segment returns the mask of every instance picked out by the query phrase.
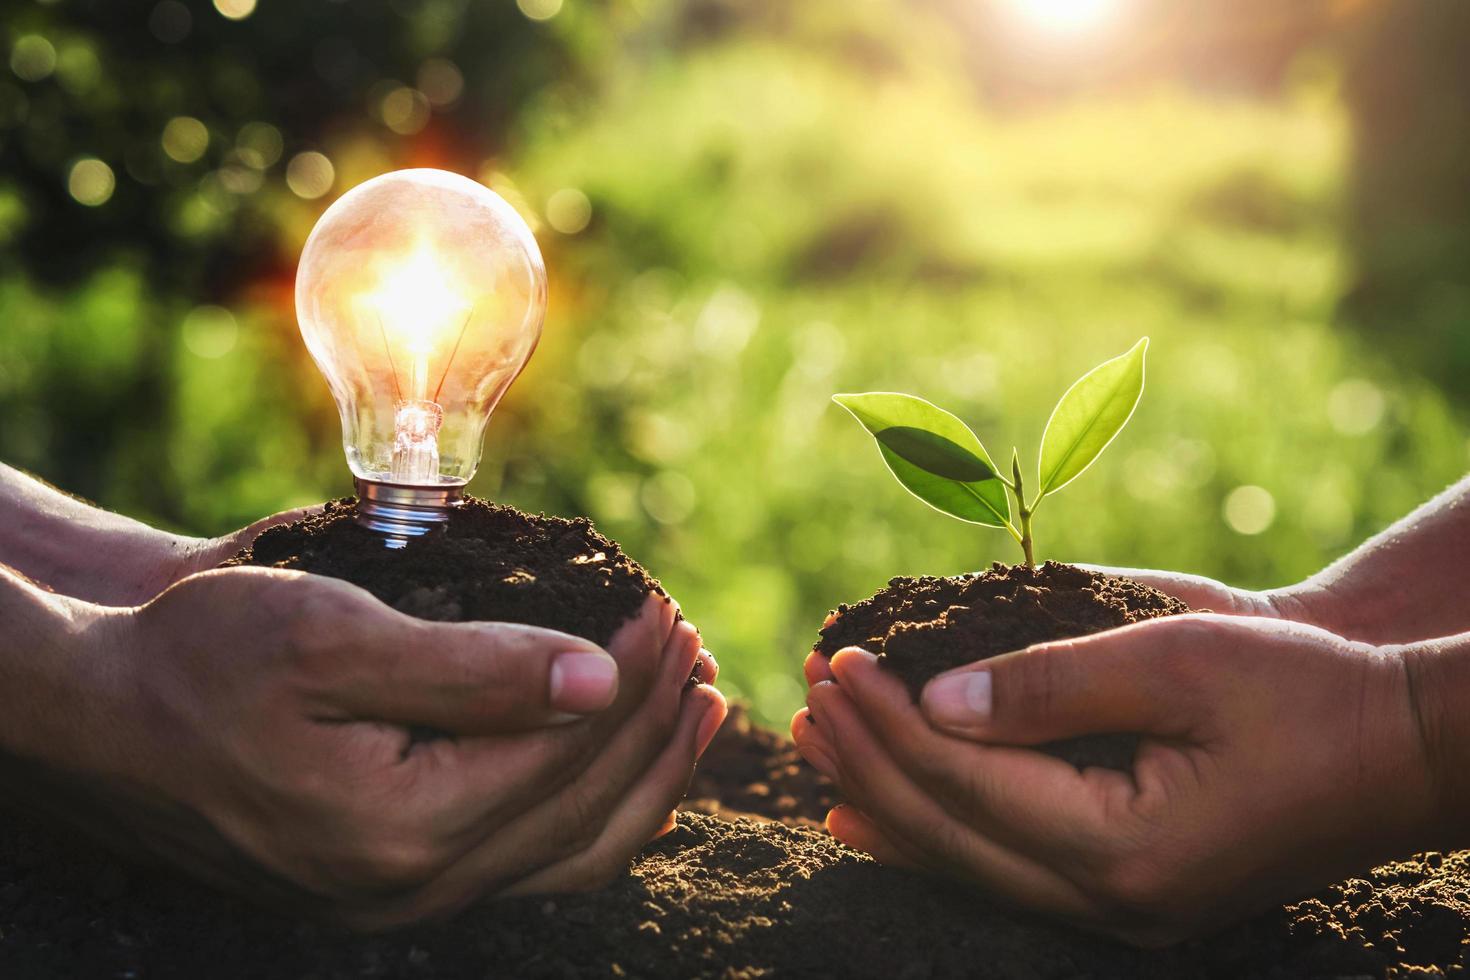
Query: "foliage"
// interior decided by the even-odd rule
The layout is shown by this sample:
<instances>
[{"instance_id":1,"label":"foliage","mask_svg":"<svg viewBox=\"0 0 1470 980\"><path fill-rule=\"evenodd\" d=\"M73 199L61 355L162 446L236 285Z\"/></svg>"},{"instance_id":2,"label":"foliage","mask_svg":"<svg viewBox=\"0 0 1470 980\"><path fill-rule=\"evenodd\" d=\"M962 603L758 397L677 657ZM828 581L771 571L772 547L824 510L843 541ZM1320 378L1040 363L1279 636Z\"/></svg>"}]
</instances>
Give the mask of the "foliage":
<instances>
[{"instance_id":1,"label":"foliage","mask_svg":"<svg viewBox=\"0 0 1470 980\"><path fill-rule=\"evenodd\" d=\"M1027 499L1018 450L1013 449L1009 476L998 470L978 438L959 418L918 397L891 392L834 395L832 399L848 410L874 437L889 471L913 494L940 511L982 526L1005 528L1021 547L1027 566L1034 566L1032 519L1040 502L1079 476L1116 437L1135 410L1144 386L1144 360L1148 339L1144 337L1127 352L1096 367L1070 386L1053 410L1043 434L1034 496ZM1015 504L1013 517L1007 491Z\"/></svg>"},{"instance_id":2,"label":"foliage","mask_svg":"<svg viewBox=\"0 0 1470 980\"><path fill-rule=\"evenodd\" d=\"M722 660L722 686L754 698L765 721L783 722L800 699L799 663L827 609L870 593L892 575L971 571L994 554L872 483L870 451L847 439L832 390L924 389L1004 446L1035 437L1017 422L1043 418L1074 364L1100 361L1146 332L1154 339L1153 369L1181 383L1156 386L1126 441L1048 517L1048 554L1103 562L1171 566L1263 587L1309 573L1463 473L1465 433L1445 393L1337 320L1355 265L1340 226L1352 142L1329 70L1263 98L1151 82L1004 110L976 96L970 40L914 3L565 2L550 21L530 21L511 2L261 3L248 19L227 22L205 3L188 3L194 31L177 45L150 34L150 6L80 1L7 10L4 53L23 35L44 35L57 51L56 72L36 82L6 75L0 90L0 457L126 513L203 535L350 489L335 411L300 342L290 301L290 267L317 213L348 185L391 166L434 163L490 181L533 221L553 280L545 342L492 420L476 493L535 510L590 516L665 582ZM388 95L429 83L434 58L457 66L465 84L458 100L385 117ZM69 165L86 154L106 161L117 177L112 199L89 207L68 194ZM206 126L207 150L190 164L164 154L162 132L180 114ZM317 151L335 168L330 191L312 199L291 190L290 160ZM274 126L283 148L273 163L249 154L248 124ZM127 160L151 155L162 176L144 184ZM551 203L587 201L568 221Z\"/></svg>"}]
</instances>

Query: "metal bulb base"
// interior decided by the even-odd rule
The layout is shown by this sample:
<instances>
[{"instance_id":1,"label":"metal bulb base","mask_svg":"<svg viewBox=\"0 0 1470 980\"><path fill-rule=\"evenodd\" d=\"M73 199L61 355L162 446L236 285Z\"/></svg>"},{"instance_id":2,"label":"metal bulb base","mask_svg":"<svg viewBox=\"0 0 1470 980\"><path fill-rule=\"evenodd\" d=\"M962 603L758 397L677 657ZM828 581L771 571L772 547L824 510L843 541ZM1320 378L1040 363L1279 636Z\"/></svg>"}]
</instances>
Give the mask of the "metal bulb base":
<instances>
[{"instance_id":1,"label":"metal bulb base","mask_svg":"<svg viewBox=\"0 0 1470 980\"><path fill-rule=\"evenodd\" d=\"M463 486L420 486L378 482L355 477L354 482L358 496L357 523L373 531L383 539L385 547L394 549L403 548L409 540L443 527L448 521L453 510L463 503Z\"/></svg>"}]
</instances>

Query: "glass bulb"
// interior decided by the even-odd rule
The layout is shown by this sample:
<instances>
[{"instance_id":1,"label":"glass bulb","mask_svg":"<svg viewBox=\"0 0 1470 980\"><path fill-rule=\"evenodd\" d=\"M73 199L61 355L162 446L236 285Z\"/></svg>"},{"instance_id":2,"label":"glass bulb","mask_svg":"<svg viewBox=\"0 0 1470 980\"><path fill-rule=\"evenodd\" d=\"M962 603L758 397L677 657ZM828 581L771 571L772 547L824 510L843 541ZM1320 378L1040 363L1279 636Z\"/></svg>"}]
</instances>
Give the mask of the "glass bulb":
<instances>
[{"instance_id":1,"label":"glass bulb","mask_svg":"<svg viewBox=\"0 0 1470 980\"><path fill-rule=\"evenodd\" d=\"M296 279L296 313L307 348L328 382L341 417L345 455L358 487L360 521L384 533L392 546L443 521L479 465L486 423L498 402L528 361L540 337L546 304L546 277L542 257L529 227L506 201L484 186L460 175L432 169L411 169L380 175L350 190L328 208L307 238Z\"/></svg>"}]
</instances>

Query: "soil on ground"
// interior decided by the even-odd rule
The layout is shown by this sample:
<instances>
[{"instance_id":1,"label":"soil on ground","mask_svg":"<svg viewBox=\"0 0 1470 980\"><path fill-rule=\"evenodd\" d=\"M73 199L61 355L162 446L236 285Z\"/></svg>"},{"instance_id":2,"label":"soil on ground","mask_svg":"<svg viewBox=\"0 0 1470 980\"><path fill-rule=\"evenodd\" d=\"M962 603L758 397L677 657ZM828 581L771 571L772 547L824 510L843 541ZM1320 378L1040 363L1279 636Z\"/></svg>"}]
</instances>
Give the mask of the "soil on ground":
<instances>
[{"instance_id":1,"label":"soil on ground","mask_svg":"<svg viewBox=\"0 0 1470 980\"><path fill-rule=\"evenodd\" d=\"M1150 619L1192 611L1183 602L1140 583L1052 561L1036 567L996 565L981 573L950 577L896 577L883 589L859 603L838 606L813 649L829 657L846 646L859 646L880 656L880 663L904 681L916 699L928 679L947 670L1040 643L1083 636ZM1137 746L1137 738L1125 732L1057 741L1042 748L1082 768L1093 765L1128 770Z\"/></svg>"},{"instance_id":2,"label":"soil on ground","mask_svg":"<svg viewBox=\"0 0 1470 980\"><path fill-rule=\"evenodd\" d=\"M1162 978L1388 978L1461 976L1470 964L1470 852L1425 855L1377 869L1202 941L1158 952L1140 952L1007 910L955 885L884 867L836 842L818 827L833 798L832 786L803 764L787 739L757 725L738 707L709 750L675 830L646 847L615 882L595 893L485 902L450 920L367 937L241 904L165 870L124 863L48 821L12 808L19 801L0 799L0 977L10 980L37 978L352 980L359 978L849 977Z\"/></svg>"}]
</instances>

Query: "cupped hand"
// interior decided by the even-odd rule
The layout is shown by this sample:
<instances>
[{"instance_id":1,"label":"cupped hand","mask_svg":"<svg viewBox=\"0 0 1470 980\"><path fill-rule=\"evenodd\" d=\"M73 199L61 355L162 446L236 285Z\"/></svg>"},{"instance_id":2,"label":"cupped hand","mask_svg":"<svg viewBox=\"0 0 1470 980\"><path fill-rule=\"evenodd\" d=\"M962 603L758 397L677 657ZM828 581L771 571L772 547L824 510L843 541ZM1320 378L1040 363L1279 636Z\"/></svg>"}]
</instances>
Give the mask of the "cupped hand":
<instances>
[{"instance_id":1,"label":"cupped hand","mask_svg":"<svg viewBox=\"0 0 1470 980\"><path fill-rule=\"evenodd\" d=\"M1196 611L1236 616L1248 616L1281 619L1332 629L1323 611L1324 601L1315 588L1306 583L1281 589L1259 591L1240 589L1201 575L1166 570L1090 565L1080 567L1109 576L1132 579L1182 601ZM805 659L804 672L809 687L832 678L828 657L813 652ZM829 612L824 628L835 620L837 614Z\"/></svg>"},{"instance_id":2,"label":"cupped hand","mask_svg":"<svg viewBox=\"0 0 1470 980\"><path fill-rule=\"evenodd\" d=\"M1434 791L1403 658L1396 652L1349 642L1312 627L1265 618L1195 615L1156 620L1076 640L1041 645L951 671L931 681L916 707L904 686L864 650L847 648L831 660L832 680L818 680L792 725L802 755L837 782L852 805L834 809L827 822L834 835L884 861L962 878L1004 899L1137 944L1158 946L1193 936L1422 844L1422 834L1433 821ZM1144 735L1131 773L1095 768L1084 770L1028 747L1076 735L1130 731Z\"/></svg>"},{"instance_id":3,"label":"cupped hand","mask_svg":"<svg viewBox=\"0 0 1470 980\"><path fill-rule=\"evenodd\" d=\"M692 767L725 715L724 699L711 687L686 685L697 660L707 682L714 672L693 627L678 619L672 602L653 596L605 649L556 631L510 624L426 622L400 614L349 583L300 573L240 567L190 576L131 614L113 617L106 639L118 649L115 709L98 736L89 767L122 779L108 819L155 854L252 898L334 916L364 928L390 925L457 909L482 894L584 888L604 883L662 826L687 787Z\"/></svg>"}]
</instances>

